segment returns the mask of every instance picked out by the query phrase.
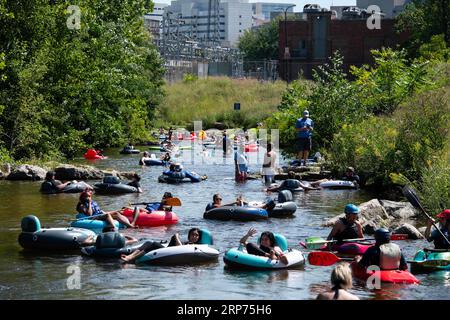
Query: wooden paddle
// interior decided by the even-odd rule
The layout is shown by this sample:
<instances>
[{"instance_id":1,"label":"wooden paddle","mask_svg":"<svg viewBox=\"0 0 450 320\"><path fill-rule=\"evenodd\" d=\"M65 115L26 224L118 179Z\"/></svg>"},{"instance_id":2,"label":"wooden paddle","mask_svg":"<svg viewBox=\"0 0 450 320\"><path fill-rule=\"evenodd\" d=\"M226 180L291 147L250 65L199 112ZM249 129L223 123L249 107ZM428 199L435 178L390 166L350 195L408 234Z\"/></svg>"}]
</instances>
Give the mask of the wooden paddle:
<instances>
[{"instance_id":1,"label":"wooden paddle","mask_svg":"<svg viewBox=\"0 0 450 320\"><path fill-rule=\"evenodd\" d=\"M336 262L343 261L352 261L355 259L351 258L340 258L331 252L323 251L314 251L308 254L308 260L311 265L322 266L329 266L335 264Z\"/></svg>"},{"instance_id":2,"label":"wooden paddle","mask_svg":"<svg viewBox=\"0 0 450 320\"><path fill-rule=\"evenodd\" d=\"M181 206L182 204L180 199L176 197L174 197L170 198L164 199L164 201L163 205L170 206ZM159 203L156 201L154 202L148 202L134 203L130 203L130 205L145 205L155 203Z\"/></svg>"},{"instance_id":3,"label":"wooden paddle","mask_svg":"<svg viewBox=\"0 0 450 320\"><path fill-rule=\"evenodd\" d=\"M431 221L433 225L447 243L449 245L450 245L450 241L449 240L436 225L433 220L427 213L420 202L420 201L416 193L412 188L407 185L405 185L402 190L405 196L412 205L416 208L420 209L427 218Z\"/></svg>"}]
</instances>

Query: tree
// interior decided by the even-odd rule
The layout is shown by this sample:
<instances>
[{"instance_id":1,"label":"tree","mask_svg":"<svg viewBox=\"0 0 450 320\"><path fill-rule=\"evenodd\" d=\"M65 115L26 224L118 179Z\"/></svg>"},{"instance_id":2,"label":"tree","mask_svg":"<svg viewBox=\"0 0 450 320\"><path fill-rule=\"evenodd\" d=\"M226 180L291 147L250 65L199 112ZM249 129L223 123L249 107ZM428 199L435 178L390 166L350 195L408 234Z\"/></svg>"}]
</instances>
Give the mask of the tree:
<instances>
[{"instance_id":1,"label":"tree","mask_svg":"<svg viewBox=\"0 0 450 320\"><path fill-rule=\"evenodd\" d=\"M162 62L143 23L143 16L154 4L148 0L81 0L77 3L81 12L81 29L68 29L67 22L70 13L67 9L72 1L24 0L0 0L0 53L4 53L5 61L0 77L6 77L8 81L0 81L0 104L5 108L0 114L0 139L15 158L40 158L61 155L72 156L86 146L120 145L126 141L145 140L148 136L148 128L156 107L163 96L162 88L164 71Z\"/></svg>"},{"instance_id":2,"label":"tree","mask_svg":"<svg viewBox=\"0 0 450 320\"><path fill-rule=\"evenodd\" d=\"M245 60L253 60L274 59L278 59L279 25L279 21L283 18L280 16L268 23L261 26L254 30L250 29L245 31L243 36L240 37L238 47L243 55Z\"/></svg>"},{"instance_id":3,"label":"tree","mask_svg":"<svg viewBox=\"0 0 450 320\"><path fill-rule=\"evenodd\" d=\"M421 44L429 42L432 36L442 34L444 37L447 47L450 47L450 0L413 0L398 17L397 28L400 31L406 31L410 32L411 36L409 43L409 51L410 55L415 56Z\"/></svg>"}]
</instances>

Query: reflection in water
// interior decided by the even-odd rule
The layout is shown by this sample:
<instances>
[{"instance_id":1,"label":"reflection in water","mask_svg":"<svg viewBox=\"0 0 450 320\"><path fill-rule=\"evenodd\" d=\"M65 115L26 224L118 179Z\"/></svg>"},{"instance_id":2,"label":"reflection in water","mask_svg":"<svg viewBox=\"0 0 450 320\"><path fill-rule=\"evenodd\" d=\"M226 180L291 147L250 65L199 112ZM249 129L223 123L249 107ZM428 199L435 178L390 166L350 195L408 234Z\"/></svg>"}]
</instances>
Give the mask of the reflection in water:
<instances>
[{"instance_id":1,"label":"reflection in water","mask_svg":"<svg viewBox=\"0 0 450 320\"><path fill-rule=\"evenodd\" d=\"M170 185L158 183L156 178L163 172L163 167L142 167L138 165L139 155L118 155L119 149L104 150L110 158L93 163L100 169L115 169L121 171L135 171L142 176L141 184L144 190L143 194L129 194L118 196L94 196L103 210L115 210L135 202L158 201L166 190L181 198L182 206L174 209L180 220L175 226L122 230L126 234L140 239L167 240L177 231L184 240L189 229L194 226L208 229L214 237L214 245L221 253L219 260L210 264L194 266L136 266L132 264L123 264L115 260L101 260L83 256L78 253L50 254L24 254L17 242L21 218L29 214L37 214L43 226L66 227L74 217L78 194L43 195L39 193L40 182L22 182L0 181L0 295L0 299L235 299L314 299L319 291L328 288L331 268L306 265L303 270L251 271L232 271L224 269L223 254L226 250L237 246L240 238L253 226L260 232L267 230L283 234L292 248L303 250L297 244L309 236L326 237L330 230L321 226L324 220L341 213L345 204L350 202L358 204L376 197L365 192L348 190L338 191L325 190L297 193L294 198L299 207L294 218L251 222L203 220L203 211L214 193L221 193L225 201L232 201L241 192L248 201L263 200L266 194L262 180L252 180L239 184L234 181L233 154L223 159L221 150L212 151L201 161L191 164L191 152L183 151L178 159L183 162L185 168L208 176L208 180L195 184ZM363 285L355 284L351 292L364 299L450 299L448 274L440 278L437 274L419 276L422 284L418 286L383 287L383 291L369 290ZM81 290L68 290L66 284L68 276L67 267L71 265L78 265L81 271ZM418 250L425 245L424 241L398 241L408 259ZM250 171L259 172L262 166L251 160ZM194 153L198 159L202 159L201 149L196 147ZM79 158L74 163L86 164L86 160ZM258 157L255 152L249 156L254 159ZM147 147L138 147L143 151Z\"/></svg>"}]
</instances>

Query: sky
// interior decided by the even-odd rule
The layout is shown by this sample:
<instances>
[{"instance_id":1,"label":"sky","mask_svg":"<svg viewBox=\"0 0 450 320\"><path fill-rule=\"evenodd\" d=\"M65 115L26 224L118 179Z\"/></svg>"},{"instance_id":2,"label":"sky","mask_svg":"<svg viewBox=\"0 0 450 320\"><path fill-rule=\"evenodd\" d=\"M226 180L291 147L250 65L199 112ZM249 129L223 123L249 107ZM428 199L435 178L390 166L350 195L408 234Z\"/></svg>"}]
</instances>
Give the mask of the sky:
<instances>
[{"instance_id":1,"label":"sky","mask_svg":"<svg viewBox=\"0 0 450 320\"><path fill-rule=\"evenodd\" d=\"M304 5L307 4L319 4L321 7L330 8L331 5L338 6L347 5L352 6L356 5L356 0L306 0L298 1L292 0L294 1L286 0L259 0L261 1L253 0L249 0L250 3L254 2L283 3L289 3L296 4L296 8L295 6L293 11L298 12L302 11ZM161 3L165 3L170 4L171 0L154 0L154 2Z\"/></svg>"}]
</instances>

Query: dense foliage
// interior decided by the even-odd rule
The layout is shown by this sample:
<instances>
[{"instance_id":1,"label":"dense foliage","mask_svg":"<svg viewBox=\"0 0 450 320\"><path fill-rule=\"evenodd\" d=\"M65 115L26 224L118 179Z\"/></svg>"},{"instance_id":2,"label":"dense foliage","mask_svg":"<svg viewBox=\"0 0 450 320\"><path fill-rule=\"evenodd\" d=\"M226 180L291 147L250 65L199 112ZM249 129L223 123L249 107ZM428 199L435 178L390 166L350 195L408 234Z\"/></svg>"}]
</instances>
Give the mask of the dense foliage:
<instances>
[{"instance_id":1,"label":"dense foliage","mask_svg":"<svg viewBox=\"0 0 450 320\"><path fill-rule=\"evenodd\" d=\"M15 159L54 158L62 155L71 156L88 146L117 145L129 140L136 141L147 139L147 127L154 111L162 96L163 70L160 59L143 24L143 15L154 5L148 0L124 0L118 1L100 0L60 1L34 0L1 0L0 5L0 58L0 113L0 146L6 149ZM68 7L74 4L80 7L80 28L74 28L75 11Z\"/></svg>"}]
</instances>

